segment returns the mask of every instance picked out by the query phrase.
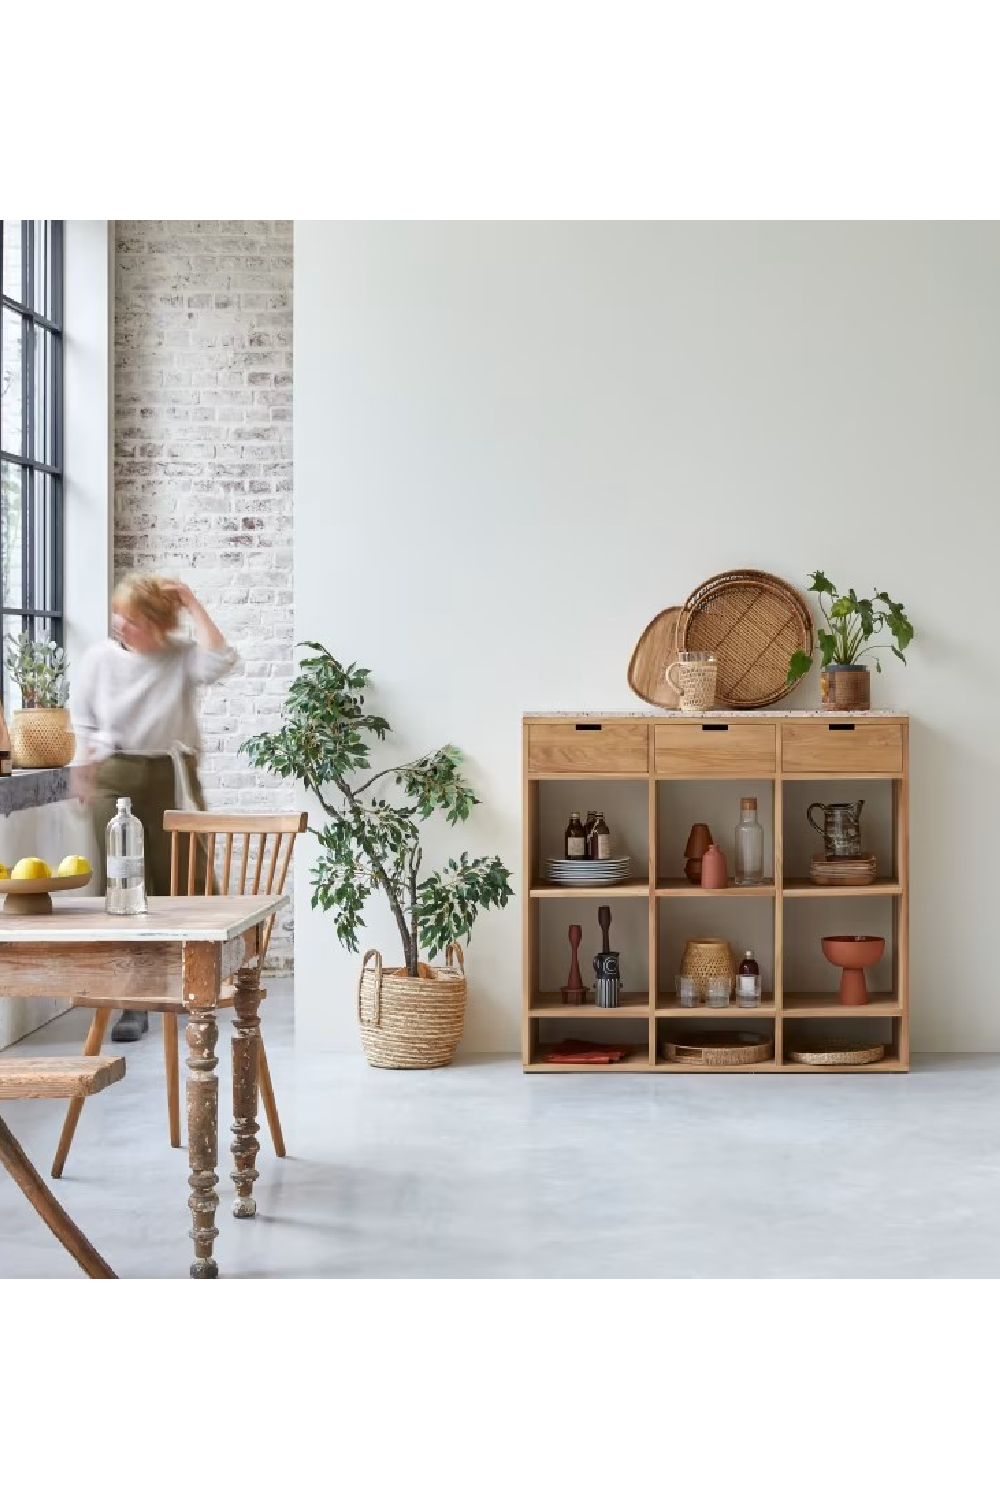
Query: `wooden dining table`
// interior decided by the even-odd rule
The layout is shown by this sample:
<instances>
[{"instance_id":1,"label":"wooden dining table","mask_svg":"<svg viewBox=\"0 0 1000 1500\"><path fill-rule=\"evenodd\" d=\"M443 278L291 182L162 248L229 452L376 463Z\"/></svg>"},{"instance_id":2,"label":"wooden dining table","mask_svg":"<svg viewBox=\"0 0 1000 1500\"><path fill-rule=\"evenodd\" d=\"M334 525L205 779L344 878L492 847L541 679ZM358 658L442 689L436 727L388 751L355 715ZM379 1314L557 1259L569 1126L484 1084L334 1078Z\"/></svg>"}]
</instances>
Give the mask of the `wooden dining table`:
<instances>
[{"instance_id":1,"label":"wooden dining table","mask_svg":"<svg viewBox=\"0 0 1000 1500\"><path fill-rule=\"evenodd\" d=\"M179 1000L187 1014L187 1100L191 1231L195 1251L189 1275L209 1279L219 1274L212 1250L216 1236L218 1142L217 1009L223 982L234 982L232 1178L235 1188L233 1213L239 1220L256 1214L253 1190L256 1181L260 972L266 922L288 896L149 897L147 915L127 917L107 915L103 897L53 897L53 912L23 915L0 909L0 996L62 998L91 997L117 1006L152 997Z\"/></svg>"}]
</instances>

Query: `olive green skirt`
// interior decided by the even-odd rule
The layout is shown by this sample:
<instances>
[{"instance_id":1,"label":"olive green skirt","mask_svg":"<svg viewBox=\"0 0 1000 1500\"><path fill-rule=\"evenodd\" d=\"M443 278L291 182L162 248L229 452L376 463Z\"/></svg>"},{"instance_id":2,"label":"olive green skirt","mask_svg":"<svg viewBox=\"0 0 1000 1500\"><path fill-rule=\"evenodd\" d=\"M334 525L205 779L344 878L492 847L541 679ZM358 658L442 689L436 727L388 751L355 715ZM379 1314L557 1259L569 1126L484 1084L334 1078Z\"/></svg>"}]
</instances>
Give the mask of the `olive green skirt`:
<instances>
[{"instance_id":1,"label":"olive green skirt","mask_svg":"<svg viewBox=\"0 0 1000 1500\"><path fill-rule=\"evenodd\" d=\"M114 755L99 763L91 806L92 823L99 859L100 893L104 893L106 882L106 827L115 814L118 797L130 797L133 815L139 818L144 831L145 879L147 895L170 895L171 835L163 829L164 812L176 806L173 760L168 756ZM200 808L204 809L204 799L198 776L196 756L189 755L184 758L192 795ZM188 877L188 839L182 836L179 840L179 891L186 892ZM201 893L205 890L206 857L203 843L199 838L196 859L196 889Z\"/></svg>"}]
</instances>

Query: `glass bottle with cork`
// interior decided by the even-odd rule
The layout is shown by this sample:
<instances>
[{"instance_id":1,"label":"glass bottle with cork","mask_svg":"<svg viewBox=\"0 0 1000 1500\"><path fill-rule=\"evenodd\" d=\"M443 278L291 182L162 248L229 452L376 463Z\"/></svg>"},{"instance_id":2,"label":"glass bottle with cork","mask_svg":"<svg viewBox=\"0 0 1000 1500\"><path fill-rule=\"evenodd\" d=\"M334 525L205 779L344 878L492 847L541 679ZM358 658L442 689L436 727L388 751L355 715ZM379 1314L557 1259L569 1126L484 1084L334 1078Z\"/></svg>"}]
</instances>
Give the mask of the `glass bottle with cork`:
<instances>
[{"instance_id":1,"label":"glass bottle with cork","mask_svg":"<svg viewBox=\"0 0 1000 1500\"><path fill-rule=\"evenodd\" d=\"M599 811L589 833L587 843L587 858L605 860L611 858L611 846L610 831L603 814Z\"/></svg>"},{"instance_id":2,"label":"glass bottle with cork","mask_svg":"<svg viewBox=\"0 0 1000 1500\"><path fill-rule=\"evenodd\" d=\"M740 804L741 816L735 830L735 848L734 877L736 886L761 885L763 878L763 830L757 818L757 797L743 797Z\"/></svg>"},{"instance_id":3,"label":"glass bottle with cork","mask_svg":"<svg viewBox=\"0 0 1000 1500\"><path fill-rule=\"evenodd\" d=\"M586 842L585 831L578 811L573 811L564 835L565 858L570 859L582 859L586 857Z\"/></svg>"}]
</instances>

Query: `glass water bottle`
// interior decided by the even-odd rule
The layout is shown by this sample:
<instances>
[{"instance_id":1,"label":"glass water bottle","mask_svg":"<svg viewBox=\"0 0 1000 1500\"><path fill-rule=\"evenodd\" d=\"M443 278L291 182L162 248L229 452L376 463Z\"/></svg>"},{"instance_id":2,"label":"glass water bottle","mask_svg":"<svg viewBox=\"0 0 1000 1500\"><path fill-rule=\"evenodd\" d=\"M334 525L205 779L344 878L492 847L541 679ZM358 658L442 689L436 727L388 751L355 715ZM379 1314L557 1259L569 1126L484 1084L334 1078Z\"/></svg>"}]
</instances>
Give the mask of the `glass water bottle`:
<instances>
[{"instance_id":1,"label":"glass water bottle","mask_svg":"<svg viewBox=\"0 0 1000 1500\"><path fill-rule=\"evenodd\" d=\"M757 798L744 796L741 800L741 817L735 831L735 885L742 886L761 884L763 877L763 830L757 818Z\"/></svg>"},{"instance_id":2,"label":"glass water bottle","mask_svg":"<svg viewBox=\"0 0 1000 1500\"><path fill-rule=\"evenodd\" d=\"M117 800L117 811L106 827L106 912L113 915L141 915L147 912L144 871L144 836L141 821L132 814L130 797L122 797Z\"/></svg>"}]
</instances>

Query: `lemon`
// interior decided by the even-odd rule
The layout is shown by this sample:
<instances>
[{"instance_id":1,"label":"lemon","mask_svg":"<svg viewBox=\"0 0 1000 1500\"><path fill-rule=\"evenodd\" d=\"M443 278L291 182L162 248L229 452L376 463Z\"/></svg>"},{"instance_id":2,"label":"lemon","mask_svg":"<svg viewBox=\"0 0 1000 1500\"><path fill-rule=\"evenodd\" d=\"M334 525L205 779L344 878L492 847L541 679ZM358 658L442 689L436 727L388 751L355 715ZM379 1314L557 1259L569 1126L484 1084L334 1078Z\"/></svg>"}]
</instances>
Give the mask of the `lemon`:
<instances>
[{"instance_id":1,"label":"lemon","mask_svg":"<svg viewBox=\"0 0 1000 1500\"><path fill-rule=\"evenodd\" d=\"M27 857L19 860L14 867L10 878L16 880L25 880L51 878L52 873L48 864L39 858L33 857Z\"/></svg>"},{"instance_id":2,"label":"lemon","mask_svg":"<svg viewBox=\"0 0 1000 1500\"><path fill-rule=\"evenodd\" d=\"M85 857L78 855L67 855L60 863L56 872L59 877L90 875L92 871L90 863Z\"/></svg>"},{"instance_id":3,"label":"lemon","mask_svg":"<svg viewBox=\"0 0 1000 1500\"><path fill-rule=\"evenodd\" d=\"M4 864L0 863L0 879L10 879L10 871Z\"/></svg>"}]
</instances>

